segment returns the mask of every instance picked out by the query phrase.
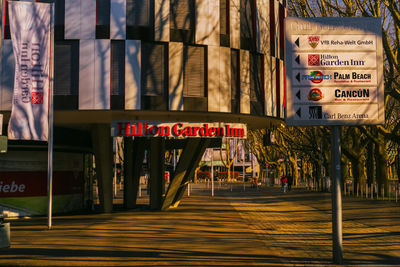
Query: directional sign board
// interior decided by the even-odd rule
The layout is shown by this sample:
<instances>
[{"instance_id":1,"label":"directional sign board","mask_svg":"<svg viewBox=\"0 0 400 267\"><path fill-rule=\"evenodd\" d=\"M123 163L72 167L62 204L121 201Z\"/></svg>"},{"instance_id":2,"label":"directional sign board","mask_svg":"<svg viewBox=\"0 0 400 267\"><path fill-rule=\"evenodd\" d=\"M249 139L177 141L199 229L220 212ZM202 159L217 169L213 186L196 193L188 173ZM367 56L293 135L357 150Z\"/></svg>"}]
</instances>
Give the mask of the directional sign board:
<instances>
[{"instance_id":1,"label":"directional sign board","mask_svg":"<svg viewBox=\"0 0 400 267\"><path fill-rule=\"evenodd\" d=\"M295 126L328 125L349 125L384 124L383 60L382 43L382 31L380 18L299 18L289 17L285 19L286 41L286 92L287 124Z\"/></svg>"}]
</instances>

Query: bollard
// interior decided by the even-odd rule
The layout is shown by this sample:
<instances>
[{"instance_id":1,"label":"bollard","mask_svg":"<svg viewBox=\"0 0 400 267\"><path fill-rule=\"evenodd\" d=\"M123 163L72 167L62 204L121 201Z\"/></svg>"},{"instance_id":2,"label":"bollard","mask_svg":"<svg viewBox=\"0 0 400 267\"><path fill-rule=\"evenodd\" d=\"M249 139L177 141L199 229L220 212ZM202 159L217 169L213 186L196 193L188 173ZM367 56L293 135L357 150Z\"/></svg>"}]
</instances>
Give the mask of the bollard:
<instances>
[{"instance_id":1,"label":"bollard","mask_svg":"<svg viewBox=\"0 0 400 267\"><path fill-rule=\"evenodd\" d=\"M382 200L384 200L384 193L385 193L384 189L384 185L382 185Z\"/></svg>"},{"instance_id":2,"label":"bollard","mask_svg":"<svg viewBox=\"0 0 400 267\"><path fill-rule=\"evenodd\" d=\"M371 184L371 199L373 199L373 184Z\"/></svg>"}]
</instances>

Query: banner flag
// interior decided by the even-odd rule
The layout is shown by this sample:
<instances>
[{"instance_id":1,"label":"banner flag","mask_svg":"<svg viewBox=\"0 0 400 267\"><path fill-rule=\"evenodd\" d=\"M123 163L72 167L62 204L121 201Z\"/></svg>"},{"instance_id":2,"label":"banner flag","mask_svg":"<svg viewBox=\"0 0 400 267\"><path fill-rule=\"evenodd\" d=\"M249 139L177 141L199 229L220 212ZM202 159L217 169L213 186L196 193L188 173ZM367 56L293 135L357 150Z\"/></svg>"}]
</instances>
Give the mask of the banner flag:
<instances>
[{"instance_id":1,"label":"banner flag","mask_svg":"<svg viewBox=\"0 0 400 267\"><path fill-rule=\"evenodd\" d=\"M8 1L9 11L10 30L15 60L15 74L12 110L8 128L8 138L14 140L29 140L48 141L48 123L50 79L49 73L50 69L51 41L50 35L51 29L50 5L37 3Z\"/></svg>"}]
</instances>

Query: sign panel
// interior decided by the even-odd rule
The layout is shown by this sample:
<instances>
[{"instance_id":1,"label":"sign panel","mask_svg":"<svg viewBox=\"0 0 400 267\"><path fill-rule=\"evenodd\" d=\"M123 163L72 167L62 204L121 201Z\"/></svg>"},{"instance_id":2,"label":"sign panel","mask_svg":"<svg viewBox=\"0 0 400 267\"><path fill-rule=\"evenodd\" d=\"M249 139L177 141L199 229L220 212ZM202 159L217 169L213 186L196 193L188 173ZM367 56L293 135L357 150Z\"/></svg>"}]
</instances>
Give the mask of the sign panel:
<instances>
[{"instance_id":1,"label":"sign panel","mask_svg":"<svg viewBox=\"0 0 400 267\"><path fill-rule=\"evenodd\" d=\"M295 126L320 125L347 125L380 124L384 123L383 65L382 32L380 18L300 18L288 17L286 21L286 67L286 91L287 124Z\"/></svg>"},{"instance_id":2,"label":"sign panel","mask_svg":"<svg viewBox=\"0 0 400 267\"><path fill-rule=\"evenodd\" d=\"M113 121L111 124L111 134L113 137L120 136L154 137L185 138L195 137L218 138L228 137L229 138L247 138L247 128L246 124L237 123L205 122L165 122L143 121Z\"/></svg>"},{"instance_id":3,"label":"sign panel","mask_svg":"<svg viewBox=\"0 0 400 267\"><path fill-rule=\"evenodd\" d=\"M376 36L371 34L371 35L365 34L367 35L318 35L320 34L312 35L307 34L305 35L293 35L291 40L296 46L296 50L300 51L305 50L313 49L315 51L324 50L328 50L332 51L337 50L339 51L351 49L352 50L371 50L375 51L377 47L376 44Z\"/></svg>"},{"instance_id":4,"label":"sign panel","mask_svg":"<svg viewBox=\"0 0 400 267\"><path fill-rule=\"evenodd\" d=\"M300 70L294 70L292 74L292 86L302 86L307 85L313 86L336 85L334 86L343 85L343 86L350 85L358 85L356 86L365 85L377 85L376 70L333 70L311 69L304 70L298 69Z\"/></svg>"}]
</instances>

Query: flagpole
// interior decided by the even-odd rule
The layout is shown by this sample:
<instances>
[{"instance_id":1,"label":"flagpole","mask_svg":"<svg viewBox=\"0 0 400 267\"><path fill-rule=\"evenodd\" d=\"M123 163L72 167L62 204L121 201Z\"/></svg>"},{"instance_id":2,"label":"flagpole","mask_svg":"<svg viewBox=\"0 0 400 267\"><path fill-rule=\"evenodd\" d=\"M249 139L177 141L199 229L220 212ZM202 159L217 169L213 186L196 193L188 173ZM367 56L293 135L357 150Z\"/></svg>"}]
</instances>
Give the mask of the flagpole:
<instances>
[{"instance_id":1,"label":"flagpole","mask_svg":"<svg viewBox=\"0 0 400 267\"><path fill-rule=\"evenodd\" d=\"M48 142L48 199L48 229L50 230L52 227L52 198L53 176L53 101L54 67L54 23L54 4L50 2L50 49L49 82L49 89L48 98L49 106L48 113L49 111Z\"/></svg>"}]
</instances>

